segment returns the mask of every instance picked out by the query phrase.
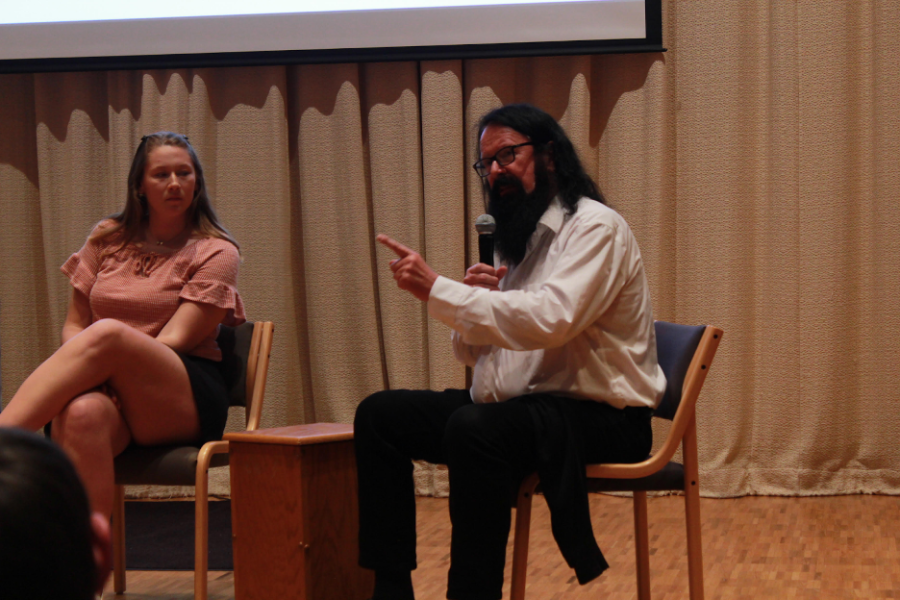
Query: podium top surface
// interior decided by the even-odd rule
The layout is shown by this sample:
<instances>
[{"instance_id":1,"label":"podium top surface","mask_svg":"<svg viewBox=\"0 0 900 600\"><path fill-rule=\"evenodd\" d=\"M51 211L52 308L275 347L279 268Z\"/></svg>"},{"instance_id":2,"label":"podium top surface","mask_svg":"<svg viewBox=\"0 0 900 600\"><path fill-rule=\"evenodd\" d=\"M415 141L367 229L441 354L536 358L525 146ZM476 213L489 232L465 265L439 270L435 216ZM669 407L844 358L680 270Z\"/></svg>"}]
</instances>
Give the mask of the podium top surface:
<instances>
[{"instance_id":1,"label":"podium top surface","mask_svg":"<svg viewBox=\"0 0 900 600\"><path fill-rule=\"evenodd\" d=\"M353 424L325 423L313 423L249 431L226 433L223 438L231 443L256 443L286 445L308 445L353 440Z\"/></svg>"}]
</instances>

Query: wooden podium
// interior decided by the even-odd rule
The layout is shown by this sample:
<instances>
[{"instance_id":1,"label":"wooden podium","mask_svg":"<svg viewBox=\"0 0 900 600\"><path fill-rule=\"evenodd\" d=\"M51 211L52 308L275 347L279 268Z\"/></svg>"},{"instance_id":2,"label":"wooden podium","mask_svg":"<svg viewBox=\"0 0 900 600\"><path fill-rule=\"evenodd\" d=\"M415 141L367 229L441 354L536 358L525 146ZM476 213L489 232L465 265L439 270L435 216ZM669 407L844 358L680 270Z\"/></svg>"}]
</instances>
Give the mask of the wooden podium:
<instances>
[{"instance_id":1,"label":"wooden podium","mask_svg":"<svg viewBox=\"0 0 900 600\"><path fill-rule=\"evenodd\" d=\"M224 437L230 443L230 460L235 593L235 600L271 600L279 598L295 598L299 600L365 600L372 595L374 580L373 573L358 566L358 524L357 485L352 425L319 423L228 434Z\"/></svg>"}]
</instances>

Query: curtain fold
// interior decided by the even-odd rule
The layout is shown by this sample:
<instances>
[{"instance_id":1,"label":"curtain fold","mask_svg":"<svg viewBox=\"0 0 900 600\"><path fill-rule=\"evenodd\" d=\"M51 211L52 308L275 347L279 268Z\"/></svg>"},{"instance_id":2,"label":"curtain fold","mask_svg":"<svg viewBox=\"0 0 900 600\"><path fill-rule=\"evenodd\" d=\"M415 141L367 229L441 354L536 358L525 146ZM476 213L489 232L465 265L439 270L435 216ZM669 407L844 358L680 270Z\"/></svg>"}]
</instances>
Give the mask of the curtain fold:
<instances>
[{"instance_id":1,"label":"curtain fold","mask_svg":"<svg viewBox=\"0 0 900 600\"><path fill-rule=\"evenodd\" d=\"M440 274L459 280L478 255L473 220L485 210L480 180L470 168L476 157L476 123L484 112L508 102L532 102L560 120L611 205L630 222L641 245L658 319L720 325L727 333L697 410L703 485L705 495L880 493L900 494L900 397L895 382L900 356L900 319L894 306L900 294L900 115L900 82L895 53L900 44L900 5L885 1L690 3L664 2L666 54L649 54L106 72L0 75L0 334L4 404L27 375L56 348L70 289L58 266L83 243L93 225L123 205L130 159L142 135L164 129L186 133L199 152L214 206L243 249L239 286L251 319L277 322L263 427L318 421L351 422L357 403L377 389L465 387L467 371L452 358L448 327L428 318L424 305L396 287L387 264L394 257L373 238L383 232L421 253ZM446 472L419 465L416 479L420 493L446 494ZM215 475L212 491L227 494L227 476Z\"/></svg>"}]
</instances>

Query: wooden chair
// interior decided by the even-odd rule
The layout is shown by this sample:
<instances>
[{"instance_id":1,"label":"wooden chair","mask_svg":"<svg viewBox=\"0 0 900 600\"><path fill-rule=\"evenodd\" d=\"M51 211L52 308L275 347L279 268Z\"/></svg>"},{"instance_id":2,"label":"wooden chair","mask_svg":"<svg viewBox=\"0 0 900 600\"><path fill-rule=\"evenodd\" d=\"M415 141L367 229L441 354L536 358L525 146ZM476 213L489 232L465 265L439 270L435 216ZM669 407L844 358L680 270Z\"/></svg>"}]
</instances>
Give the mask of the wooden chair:
<instances>
[{"instance_id":1,"label":"wooden chair","mask_svg":"<svg viewBox=\"0 0 900 600\"><path fill-rule=\"evenodd\" d=\"M195 485L195 573L194 600L207 600L208 530L208 470L213 467L228 466L228 441L211 441L201 447L189 446L130 447L115 460L116 497L113 512L114 588L116 594L124 593L126 585L125 562L124 485ZM218 339L223 352L223 361L231 395L230 406L246 406L246 430L251 431L258 428L264 397L274 327L272 322L247 322L236 328L222 326Z\"/></svg>"},{"instance_id":2,"label":"wooden chair","mask_svg":"<svg viewBox=\"0 0 900 600\"><path fill-rule=\"evenodd\" d=\"M710 326L685 326L659 321L655 323L659 363L667 378L667 389L653 416L673 421L668 437L660 450L645 461L633 464L596 464L586 466L589 491L633 491L637 570L638 600L650 600L649 547L647 512L647 491L683 490L685 495L690 595L691 600L704 600L703 582L695 409L697 399L723 334L723 330ZM510 600L524 600L532 496L539 483L538 474L533 474L520 485L517 501L511 592ZM682 446L684 464L670 462L680 442Z\"/></svg>"}]
</instances>

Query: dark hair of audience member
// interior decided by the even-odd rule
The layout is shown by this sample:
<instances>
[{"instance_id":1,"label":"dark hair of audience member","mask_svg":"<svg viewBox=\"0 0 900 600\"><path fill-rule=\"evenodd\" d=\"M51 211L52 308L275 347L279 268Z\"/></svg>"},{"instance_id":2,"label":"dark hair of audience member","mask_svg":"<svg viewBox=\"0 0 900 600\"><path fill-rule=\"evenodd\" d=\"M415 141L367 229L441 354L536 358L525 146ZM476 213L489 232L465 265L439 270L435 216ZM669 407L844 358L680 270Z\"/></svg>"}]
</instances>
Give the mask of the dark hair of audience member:
<instances>
[{"instance_id":1,"label":"dark hair of audience member","mask_svg":"<svg viewBox=\"0 0 900 600\"><path fill-rule=\"evenodd\" d=\"M98 584L98 573L93 552L90 507L83 486L72 464L56 445L42 437L24 430L0 428L0 597L20 600L93 600Z\"/></svg>"},{"instance_id":2,"label":"dark hair of audience member","mask_svg":"<svg viewBox=\"0 0 900 600\"><path fill-rule=\"evenodd\" d=\"M517 131L529 139L534 144L536 156L546 152L552 159L554 166L552 177L555 189L568 213L573 213L580 197L588 197L605 204L605 200L599 188L585 171L573 145L563 129L555 119L543 110L529 104L522 103L503 106L484 115L480 120L478 128L478 144L485 128L489 125L505 126Z\"/></svg>"}]
</instances>

